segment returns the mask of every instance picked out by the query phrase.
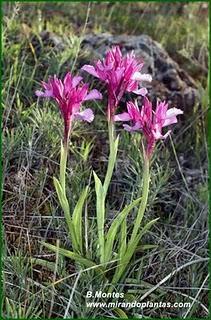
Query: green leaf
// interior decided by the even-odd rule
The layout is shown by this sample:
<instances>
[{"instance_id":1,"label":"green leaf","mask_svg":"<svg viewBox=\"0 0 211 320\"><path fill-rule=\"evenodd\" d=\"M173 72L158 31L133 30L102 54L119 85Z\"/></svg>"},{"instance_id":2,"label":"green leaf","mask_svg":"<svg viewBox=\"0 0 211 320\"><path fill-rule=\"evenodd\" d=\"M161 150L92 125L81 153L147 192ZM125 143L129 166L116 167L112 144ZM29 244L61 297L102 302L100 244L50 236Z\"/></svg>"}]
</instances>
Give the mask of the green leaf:
<instances>
[{"instance_id":1,"label":"green leaf","mask_svg":"<svg viewBox=\"0 0 211 320\"><path fill-rule=\"evenodd\" d=\"M132 302L134 302L136 298L133 294L127 293L123 295L125 296L124 297L125 301Z\"/></svg>"},{"instance_id":2,"label":"green leaf","mask_svg":"<svg viewBox=\"0 0 211 320\"><path fill-rule=\"evenodd\" d=\"M35 265L39 265L43 267L47 268L53 272L55 271L55 262L53 262L37 258L30 258L31 263Z\"/></svg>"},{"instance_id":3,"label":"green leaf","mask_svg":"<svg viewBox=\"0 0 211 320\"><path fill-rule=\"evenodd\" d=\"M119 251L119 256L121 260L124 255L126 250L127 244L127 224L126 217L123 221L123 222L121 226L121 234L120 241L121 241L119 245L120 246Z\"/></svg>"},{"instance_id":4,"label":"green leaf","mask_svg":"<svg viewBox=\"0 0 211 320\"><path fill-rule=\"evenodd\" d=\"M123 310L119 308L115 308L114 310L113 308L113 312L114 312L122 319L128 319L127 315L126 314Z\"/></svg>"},{"instance_id":5,"label":"green leaf","mask_svg":"<svg viewBox=\"0 0 211 320\"><path fill-rule=\"evenodd\" d=\"M66 209L66 210L68 209L69 211L69 205L70 204L66 203L63 190L58 179L54 177L53 176L53 181L55 189L56 189L57 195L59 199L59 201L61 205L63 210Z\"/></svg>"},{"instance_id":6,"label":"green leaf","mask_svg":"<svg viewBox=\"0 0 211 320\"><path fill-rule=\"evenodd\" d=\"M104 240L105 242L104 235L104 229L105 209L105 201L104 190L102 184L100 180L94 171L93 172L93 173L95 181L96 201L97 221L98 236L98 240L100 256L100 262L103 263L104 263Z\"/></svg>"},{"instance_id":7,"label":"green leaf","mask_svg":"<svg viewBox=\"0 0 211 320\"><path fill-rule=\"evenodd\" d=\"M78 254L68 250L61 248L56 247L58 246L53 245L43 242L42 243L43 245L54 252L58 253L77 262L82 265L88 268L90 268L94 267L94 270L96 267L96 271L100 272L99 273L104 275L104 273L102 269L93 262L92 261L85 258Z\"/></svg>"},{"instance_id":8,"label":"green leaf","mask_svg":"<svg viewBox=\"0 0 211 320\"><path fill-rule=\"evenodd\" d=\"M107 262L111 259L114 241L116 237L118 228L126 218L129 212L140 202L141 198L134 200L131 204L125 207L117 216L113 221L110 227L106 237L105 250L105 261ZM120 249L123 250L123 249L124 248Z\"/></svg>"},{"instance_id":9,"label":"green leaf","mask_svg":"<svg viewBox=\"0 0 211 320\"><path fill-rule=\"evenodd\" d=\"M81 155L83 159L84 162L86 162L89 156L91 150L93 146L93 142L91 141L87 143L82 150Z\"/></svg>"},{"instance_id":10,"label":"green leaf","mask_svg":"<svg viewBox=\"0 0 211 320\"><path fill-rule=\"evenodd\" d=\"M68 228L68 231L69 237L72 242L73 247L75 251L79 251L79 247L77 243L74 226L71 218L69 204L65 194L64 193L59 181L54 176L53 179L54 184L59 200L59 201L64 212L65 217Z\"/></svg>"},{"instance_id":11,"label":"green leaf","mask_svg":"<svg viewBox=\"0 0 211 320\"><path fill-rule=\"evenodd\" d=\"M76 238L76 240L79 246L81 254L82 252L82 213L85 200L86 200L89 188L88 185L84 190L80 196L78 201L74 209L72 216L72 221L74 226Z\"/></svg>"},{"instance_id":12,"label":"green leaf","mask_svg":"<svg viewBox=\"0 0 211 320\"><path fill-rule=\"evenodd\" d=\"M107 194L107 191L110 183L114 168L116 162L117 152L118 150L119 136L118 136L115 141L111 141L110 150L110 152L108 162L108 166L104 183L103 185L105 194Z\"/></svg>"},{"instance_id":13,"label":"green leaf","mask_svg":"<svg viewBox=\"0 0 211 320\"><path fill-rule=\"evenodd\" d=\"M136 237L134 241L130 241L128 245L127 251L123 259L125 262L129 261L136 250L138 244L141 238L150 228L159 218L155 218L157 219L152 220L145 225L141 231Z\"/></svg>"},{"instance_id":14,"label":"green leaf","mask_svg":"<svg viewBox=\"0 0 211 320\"><path fill-rule=\"evenodd\" d=\"M144 161L143 176L142 200L137 214L136 218L134 222L134 225L130 241L132 241L136 238L139 229L146 209L149 191L150 174L149 167L149 159L146 158Z\"/></svg>"},{"instance_id":15,"label":"green leaf","mask_svg":"<svg viewBox=\"0 0 211 320\"><path fill-rule=\"evenodd\" d=\"M160 218L156 218L156 219L149 221L143 228L139 234L138 236L140 241L141 237L153 226L151 225L155 224L159 219Z\"/></svg>"},{"instance_id":16,"label":"green leaf","mask_svg":"<svg viewBox=\"0 0 211 320\"><path fill-rule=\"evenodd\" d=\"M120 264L118 265L112 280L112 284L116 284L118 282L122 275L125 269L133 255L140 239L139 240L139 236L135 236L137 237L132 241L134 242L129 242L127 249L124 256L120 260Z\"/></svg>"},{"instance_id":17,"label":"green leaf","mask_svg":"<svg viewBox=\"0 0 211 320\"><path fill-rule=\"evenodd\" d=\"M136 250L138 244L141 238L150 228L159 218L155 218L157 219L152 220L145 225L141 231L132 242L131 239L128 244L128 246L124 256L120 261L120 264L117 268L113 277L112 282L113 284L118 282L122 275L125 269L133 255Z\"/></svg>"}]
</instances>

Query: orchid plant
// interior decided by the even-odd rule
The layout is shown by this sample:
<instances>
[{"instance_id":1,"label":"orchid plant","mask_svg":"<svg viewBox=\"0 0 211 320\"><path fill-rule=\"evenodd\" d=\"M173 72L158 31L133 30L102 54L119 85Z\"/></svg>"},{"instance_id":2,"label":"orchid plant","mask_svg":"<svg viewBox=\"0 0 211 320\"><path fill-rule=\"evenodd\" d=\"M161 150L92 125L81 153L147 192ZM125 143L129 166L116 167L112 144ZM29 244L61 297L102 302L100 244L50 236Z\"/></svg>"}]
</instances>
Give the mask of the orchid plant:
<instances>
[{"instance_id":1,"label":"orchid plant","mask_svg":"<svg viewBox=\"0 0 211 320\"><path fill-rule=\"evenodd\" d=\"M157 220L157 217L141 227L142 221L147 205L150 182L150 162L157 140L167 138L171 131L170 130L163 134L163 128L169 125L177 123L177 116L184 112L177 108L168 108L168 102L157 102L155 110L147 97L147 91L142 82L152 81L151 75L142 73L143 63L138 61L133 51L124 57L118 45L107 52L105 59L97 61L95 65L84 65L82 69L106 84L107 114L109 141L110 151L105 179L101 181L97 174L93 171L95 183L96 201L97 239L98 248L97 261L90 261L84 251L83 230L83 208L89 192L88 186L83 190L74 209L71 214L66 191L66 171L69 141L71 137L73 121L81 120L89 122L94 121L94 112L90 109L80 110L82 104L89 100L102 99L102 94L96 89L88 91L89 85L82 82L82 76L72 76L68 71L63 81L55 76L46 82L42 82L43 91L36 91L36 96L54 99L58 105L64 121L64 138L61 144L60 173L59 179L53 178L56 191L67 222L68 232L72 245L72 251L60 248L59 253L76 261L81 267L93 267L107 278L108 265L112 263L116 264L112 279L107 279L112 284L108 291L113 291L113 286L120 280L133 256L142 237ZM123 128L127 131L140 133L143 137L142 142L143 162L143 175L142 196L134 200L121 211L117 215L113 220L108 230L105 229L106 217L106 205L107 195L117 157L119 138L115 133L115 122L123 122ZM127 91L137 95L137 99L127 102L124 113L116 114L117 109L122 98ZM127 217L133 209L138 207L131 231L127 223ZM44 243L46 247L57 253L58 248L56 246ZM141 96L142 104L138 102Z\"/></svg>"}]
</instances>

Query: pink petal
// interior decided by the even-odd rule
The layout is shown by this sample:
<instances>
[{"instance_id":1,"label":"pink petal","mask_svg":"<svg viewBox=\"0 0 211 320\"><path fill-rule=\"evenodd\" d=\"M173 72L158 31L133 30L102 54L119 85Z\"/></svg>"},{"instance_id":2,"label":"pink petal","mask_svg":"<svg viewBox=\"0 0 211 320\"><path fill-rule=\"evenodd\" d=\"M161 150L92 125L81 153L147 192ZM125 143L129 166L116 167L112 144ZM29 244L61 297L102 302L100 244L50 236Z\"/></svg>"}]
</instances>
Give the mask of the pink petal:
<instances>
[{"instance_id":1,"label":"pink petal","mask_svg":"<svg viewBox=\"0 0 211 320\"><path fill-rule=\"evenodd\" d=\"M115 79L116 77L116 81L118 84L121 79L124 73L125 69L123 68L118 68L114 73Z\"/></svg>"},{"instance_id":2,"label":"pink petal","mask_svg":"<svg viewBox=\"0 0 211 320\"><path fill-rule=\"evenodd\" d=\"M36 90L35 92L36 96L41 97L43 97L44 96L44 92L40 91L41 90Z\"/></svg>"},{"instance_id":3,"label":"pink petal","mask_svg":"<svg viewBox=\"0 0 211 320\"><path fill-rule=\"evenodd\" d=\"M132 120L137 121L140 119L141 115L137 102L137 101L136 99L134 104L132 101L127 102L127 107L128 113L130 116Z\"/></svg>"},{"instance_id":4,"label":"pink petal","mask_svg":"<svg viewBox=\"0 0 211 320\"><path fill-rule=\"evenodd\" d=\"M51 82L51 84L53 92L53 96L57 98L61 98L63 96L64 86L60 78L59 80L55 75L54 78Z\"/></svg>"},{"instance_id":5,"label":"pink petal","mask_svg":"<svg viewBox=\"0 0 211 320\"><path fill-rule=\"evenodd\" d=\"M46 90L45 92L38 90L35 91L36 96L41 97L52 97L53 95L52 90Z\"/></svg>"},{"instance_id":6,"label":"pink petal","mask_svg":"<svg viewBox=\"0 0 211 320\"><path fill-rule=\"evenodd\" d=\"M137 90L131 91L134 93L138 95L140 95L145 96L148 92L149 91L145 88L142 88Z\"/></svg>"},{"instance_id":7,"label":"pink petal","mask_svg":"<svg viewBox=\"0 0 211 320\"><path fill-rule=\"evenodd\" d=\"M170 130L164 135L163 136L161 132L158 128L157 130L152 130L153 135L156 140L161 139L166 139L168 137L171 132L171 130Z\"/></svg>"},{"instance_id":8,"label":"pink petal","mask_svg":"<svg viewBox=\"0 0 211 320\"><path fill-rule=\"evenodd\" d=\"M126 124L123 125L124 129L127 131L131 132L136 131L141 129L141 123L140 122L136 122L134 126L130 126Z\"/></svg>"},{"instance_id":9,"label":"pink petal","mask_svg":"<svg viewBox=\"0 0 211 320\"><path fill-rule=\"evenodd\" d=\"M84 65L81 69L98 78L99 78L98 74L93 66L89 65Z\"/></svg>"},{"instance_id":10,"label":"pink petal","mask_svg":"<svg viewBox=\"0 0 211 320\"><path fill-rule=\"evenodd\" d=\"M166 116L168 105L164 100L163 102L159 102L159 104L157 101L157 105L156 108L154 121L155 123L159 123L162 127L165 121L166 117Z\"/></svg>"},{"instance_id":11,"label":"pink petal","mask_svg":"<svg viewBox=\"0 0 211 320\"><path fill-rule=\"evenodd\" d=\"M89 108L85 109L84 111L75 113L74 115L75 119L80 120L86 121L90 123L91 122L94 120L94 115L93 111Z\"/></svg>"},{"instance_id":12,"label":"pink petal","mask_svg":"<svg viewBox=\"0 0 211 320\"><path fill-rule=\"evenodd\" d=\"M163 137L163 136L160 130L158 129L160 128L154 128L156 129L152 130L153 135L156 140L164 138Z\"/></svg>"},{"instance_id":13,"label":"pink petal","mask_svg":"<svg viewBox=\"0 0 211 320\"><path fill-rule=\"evenodd\" d=\"M133 76L132 75L132 80L141 81L151 82L152 80L152 76L149 74L142 74L139 72L135 72Z\"/></svg>"},{"instance_id":14,"label":"pink petal","mask_svg":"<svg viewBox=\"0 0 211 320\"><path fill-rule=\"evenodd\" d=\"M148 98L146 97L144 97L144 105L142 107L141 112L141 116L144 122L146 122L149 127L152 123L152 116L153 112L152 108L152 104Z\"/></svg>"},{"instance_id":15,"label":"pink petal","mask_svg":"<svg viewBox=\"0 0 211 320\"><path fill-rule=\"evenodd\" d=\"M126 90L129 92L132 92L138 89L138 85L137 81L133 80L131 80L128 85Z\"/></svg>"},{"instance_id":16,"label":"pink petal","mask_svg":"<svg viewBox=\"0 0 211 320\"><path fill-rule=\"evenodd\" d=\"M80 82L83 78L80 76L75 76L74 78L73 76L72 83L72 87L75 88Z\"/></svg>"},{"instance_id":17,"label":"pink petal","mask_svg":"<svg viewBox=\"0 0 211 320\"><path fill-rule=\"evenodd\" d=\"M89 88L88 84L84 84L82 87L78 88L77 93L77 97L76 97L77 99L75 100L80 101L82 102L87 96L88 88Z\"/></svg>"},{"instance_id":18,"label":"pink petal","mask_svg":"<svg viewBox=\"0 0 211 320\"><path fill-rule=\"evenodd\" d=\"M114 121L127 121L131 120L131 119L130 115L126 112L123 112L125 113L118 114L114 116Z\"/></svg>"},{"instance_id":19,"label":"pink petal","mask_svg":"<svg viewBox=\"0 0 211 320\"><path fill-rule=\"evenodd\" d=\"M181 109L175 108L169 108L171 109L167 110L166 115L165 122L164 120L163 127L164 127L168 125L170 125L176 123L177 123L177 119L176 116L180 114L183 114L183 111Z\"/></svg>"},{"instance_id":20,"label":"pink petal","mask_svg":"<svg viewBox=\"0 0 211 320\"><path fill-rule=\"evenodd\" d=\"M84 101L91 100L100 99L98 100L102 99L102 95L98 90L94 89L90 91L85 98Z\"/></svg>"},{"instance_id":21,"label":"pink petal","mask_svg":"<svg viewBox=\"0 0 211 320\"><path fill-rule=\"evenodd\" d=\"M176 116L173 116L173 117L165 119L163 126L163 127L173 124L177 123L177 119Z\"/></svg>"},{"instance_id":22,"label":"pink petal","mask_svg":"<svg viewBox=\"0 0 211 320\"><path fill-rule=\"evenodd\" d=\"M72 77L69 71L64 78L64 82L63 80L65 89L66 93L67 92L71 89L72 85Z\"/></svg>"},{"instance_id":23,"label":"pink petal","mask_svg":"<svg viewBox=\"0 0 211 320\"><path fill-rule=\"evenodd\" d=\"M180 114L183 114L183 111L181 109L175 108L169 108L171 109L167 110L166 115L167 118L174 116L176 116Z\"/></svg>"},{"instance_id":24,"label":"pink petal","mask_svg":"<svg viewBox=\"0 0 211 320\"><path fill-rule=\"evenodd\" d=\"M120 64L122 56L122 54L119 46L116 46L112 48L113 53L114 57L115 60L117 64Z\"/></svg>"}]
</instances>

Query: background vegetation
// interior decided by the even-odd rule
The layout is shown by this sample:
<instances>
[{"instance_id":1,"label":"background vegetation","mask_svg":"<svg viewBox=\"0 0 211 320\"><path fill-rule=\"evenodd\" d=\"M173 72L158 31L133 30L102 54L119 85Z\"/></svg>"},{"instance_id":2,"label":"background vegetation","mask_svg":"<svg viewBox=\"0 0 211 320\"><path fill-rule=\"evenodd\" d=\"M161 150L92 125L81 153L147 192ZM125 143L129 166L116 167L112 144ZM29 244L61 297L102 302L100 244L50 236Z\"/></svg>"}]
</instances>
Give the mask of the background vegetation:
<instances>
[{"instance_id":1,"label":"background vegetation","mask_svg":"<svg viewBox=\"0 0 211 320\"><path fill-rule=\"evenodd\" d=\"M3 309L5 318L74 317L118 317L112 310L94 309L85 309L85 297L89 281L93 283L93 289L100 286L91 273L80 275L74 270L74 264L43 249L40 243L41 239L54 243L59 239L63 246L70 246L66 239L65 221L52 184L52 176L57 174L61 139L63 127L57 108L49 102L38 102L34 92L40 85L40 81L52 74L64 75L68 68L75 73L85 53L80 48L82 38L80 34L108 32L114 34L147 34L162 44L172 57L197 81L203 99L185 118L182 125L167 143L158 145L152 169L151 194L146 219L160 217L159 221L146 238L146 243L159 245L144 252L138 252L128 271L128 283L120 284L116 291L126 291L131 294L139 301L145 292L149 301L191 302L191 308L171 309L152 308L141 310L132 309L126 312L128 316L169 317L188 317L193 316L204 317L208 316L207 217L207 147L206 138L208 99L207 90L208 22L207 3L128 3L66 3L58 2L38 3L4 2L3 9L3 130L4 228L5 234L3 266L4 270L4 294ZM97 114L94 125L76 123L71 149L71 156L69 160L69 195L70 205L74 206L79 195L81 183L86 184L89 180L92 167L103 174L107 159L107 132L103 106L95 104L94 108ZM110 190L110 220L115 215L116 209L138 193L142 169L137 136L122 132L119 158ZM42 39L41 34L45 30L52 32L60 38L67 45L64 50L57 51L51 43ZM94 212L94 195L91 195L88 207L89 212ZM94 231L91 224L90 229L94 238Z\"/></svg>"}]
</instances>

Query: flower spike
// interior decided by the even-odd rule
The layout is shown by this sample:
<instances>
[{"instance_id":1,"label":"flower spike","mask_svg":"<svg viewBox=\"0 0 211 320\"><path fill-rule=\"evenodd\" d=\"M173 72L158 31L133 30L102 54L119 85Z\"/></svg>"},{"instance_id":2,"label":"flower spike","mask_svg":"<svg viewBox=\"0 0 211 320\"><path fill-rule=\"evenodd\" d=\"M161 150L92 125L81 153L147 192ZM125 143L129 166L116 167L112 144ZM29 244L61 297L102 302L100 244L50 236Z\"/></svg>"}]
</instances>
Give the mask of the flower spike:
<instances>
[{"instance_id":1,"label":"flower spike","mask_svg":"<svg viewBox=\"0 0 211 320\"><path fill-rule=\"evenodd\" d=\"M94 118L94 112L89 108L81 112L80 111L81 104L85 101L91 100L102 99L102 95L98 90L94 89L88 92L88 84L81 83L83 77L77 76L72 76L69 71L65 76L63 81L55 76L49 78L48 82L41 82L44 91L37 90L35 93L38 97L42 97L53 98L57 103L61 112L62 116L64 120L64 140L65 144L67 144L72 122L74 119L87 121L88 122L92 122Z\"/></svg>"},{"instance_id":2,"label":"flower spike","mask_svg":"<svg viewBox=\"0 0 211 320\"><path fill-rule=\"evenodd\" d=\"M132 92L138 95L146 96L147 92L147 89L143 87L140 88L139 86L142 81L152 81L151 75L147 74L143 74L140 72L144 64L139 62L136 59L134 52L132 52L123 57L119 46L116 46L107 52L106 57L102 61L98 60L95 66L88 65L84 65L81 69L105 82L107 86L108 96L108 107L107 111L109 120L113 120L114 114L115 116L115 111L119 103L125 92Z\"/></svg>"},{"instance_id":3,"label":"flower spike","mask_svg":"<svg viewBox=\"0 0 211 320\"><path fill-rule=\"evenodd\" d=\"M168 109L168 103L164 102L157 103L155 112L153 111L151 102L149 101L147 97L144 97L144 103L141 109L139 109L137 102L133 103L131 101L127 103L127 112L121 113L123 114L118 114L114 117L114 121L131 121L131 125L123 124L124 130L131 132L136 131L140 131L145 135L147 145L146 150L146 156L150 157L154 149L155 144L156 140L161 139L166 139L169 134L170 134L171 130L169 130L166 134L162 135L162 128L167 126L173 124L177 123L177 116L184 113L181 109L176 108L172 108Z\"/></svg>"}]
</instances>

